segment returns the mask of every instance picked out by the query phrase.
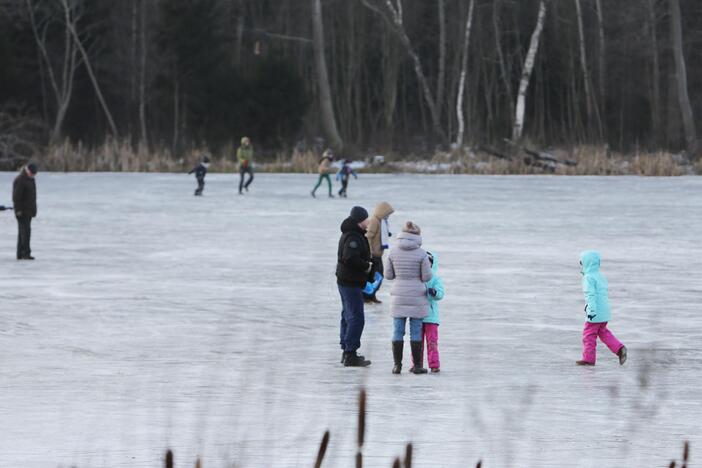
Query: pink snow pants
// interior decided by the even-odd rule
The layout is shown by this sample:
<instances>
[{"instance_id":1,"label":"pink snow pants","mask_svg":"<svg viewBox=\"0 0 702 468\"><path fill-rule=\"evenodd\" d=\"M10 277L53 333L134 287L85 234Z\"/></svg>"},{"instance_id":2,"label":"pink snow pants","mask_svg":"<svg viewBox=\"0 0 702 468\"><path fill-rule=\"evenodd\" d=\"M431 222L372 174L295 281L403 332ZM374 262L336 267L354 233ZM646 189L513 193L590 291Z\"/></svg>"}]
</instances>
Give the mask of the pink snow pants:
<instances>
[{"instance_id":1,"label":"pink snow pants","mask_svg":"<svg viewBox=\"0 0 702 468\"><path fill-rule=\"evenodd\" d=\"M423 323L423 341L425 341L425 347L427 354L428 365L430 369L438 369L440 365L438 346L438 325L430 323Z\"/></svg>"},{"instance_id":2,"label":"pink snow pants","mask_svg":"<svg viewBox=\"0 0 702 468\"><path fill-rule=\"evenodd\" d=\"M623 346L623 345L612 333L607 327L607 322L595 323L586 322L583 331L583 351L582 360L594 364L596 361L596 353L597 337L616 355Z\"/></svg>"}]
</instances>

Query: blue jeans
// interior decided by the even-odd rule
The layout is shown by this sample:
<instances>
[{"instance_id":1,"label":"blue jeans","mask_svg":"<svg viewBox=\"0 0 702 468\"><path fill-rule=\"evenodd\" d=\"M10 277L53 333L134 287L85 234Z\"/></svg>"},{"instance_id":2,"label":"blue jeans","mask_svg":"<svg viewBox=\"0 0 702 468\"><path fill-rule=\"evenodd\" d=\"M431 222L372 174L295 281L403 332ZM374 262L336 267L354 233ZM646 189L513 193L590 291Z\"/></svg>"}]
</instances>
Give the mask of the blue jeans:
<instances>
[{"instance_id":1,"label":"blue jeans","mask_svg":"<svg viewBox=\"0 0 702 468\"><path fill-rule=\"evenodd\" d=\"M364 326L364 304L362 288L358 287L349 287L338 285L339 292L341 297L342 307L340 326L340 345L342 350L349 352L355 352L360 346L360 341Z\"/></svg>"},{"instance_id":2,"label":"blue jeans","mask_svg":"<svg viewBox=\"0 0 702 468\"><path fill-rule=\"evenodd\" d=\"M409 326L410 330L410 341L422 341L422 334L423 318L409 318L410 324ZM392 341L403 341L405 330L405 325L407 318L403 317L401 318L394 318L393 323L394 329Z\"/></svg>"}]
</instances>

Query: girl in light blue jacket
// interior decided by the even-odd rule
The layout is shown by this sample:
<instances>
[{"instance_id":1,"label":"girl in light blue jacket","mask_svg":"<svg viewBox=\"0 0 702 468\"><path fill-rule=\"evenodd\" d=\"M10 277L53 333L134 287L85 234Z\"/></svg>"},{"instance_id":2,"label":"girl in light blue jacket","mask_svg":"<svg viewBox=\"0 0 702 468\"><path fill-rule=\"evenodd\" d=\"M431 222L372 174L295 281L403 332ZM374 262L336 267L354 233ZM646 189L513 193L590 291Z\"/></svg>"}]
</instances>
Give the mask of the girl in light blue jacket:
<instances>
[{"instance_id":1,"label":"girl in light blue jacket","mask_svg":"<svg viewBox=\"0 0 702 468\"><path fill-rule=\"evenodd\" d=\"M428 364L432 373L436 373L440 371L440 364L438 346L438 328L440 323L438 302L444 298L445 292L443 281L438 274L438 258L436 254L428 251L428 255L432 268L433 278L426 283L427 293L430 308L428 316L423 319L423 341L425 342Z\"/></svg>"},{"instance_id":2,"label":"girl in light blue jacket","mask_svg":"<svg viewBox=\"0 0 702 468\"><path fill-rule=\"evenodd\" d=\"M596 350L597 338L599 337L611 351L619 357L619 362L622 366L627 358L627 349L614 335L607 327L608 322L611 318L611 310L608 298L608 282L600 270L601 255L597 251L586 251L581 254L580 261L582 278L582 286L586 301L585 311L587 320L583 332L583 354L581 360L576 361L576 364L586 366L594 366L596 359Z\"/></svg>"}]
</instances>

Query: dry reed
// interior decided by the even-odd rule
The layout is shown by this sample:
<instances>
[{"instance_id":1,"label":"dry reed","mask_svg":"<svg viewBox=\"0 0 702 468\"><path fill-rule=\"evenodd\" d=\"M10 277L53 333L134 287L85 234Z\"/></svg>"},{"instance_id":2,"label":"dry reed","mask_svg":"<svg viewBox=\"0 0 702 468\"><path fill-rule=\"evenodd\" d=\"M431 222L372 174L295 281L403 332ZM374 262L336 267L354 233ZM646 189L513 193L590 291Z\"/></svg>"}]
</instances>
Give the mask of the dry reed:
<instances>
[{"instance_id":1,"label":"dry reed","mask_svg":"<svg viewBox=\"0 0 702 468\"><path fill-rule=\"evenodd\" d=\"M330 433L328 429L324 434L319 448L315 464L315 468L321 468L322 464L328 445L330 437Z\"/></svg>"}]
</instances>

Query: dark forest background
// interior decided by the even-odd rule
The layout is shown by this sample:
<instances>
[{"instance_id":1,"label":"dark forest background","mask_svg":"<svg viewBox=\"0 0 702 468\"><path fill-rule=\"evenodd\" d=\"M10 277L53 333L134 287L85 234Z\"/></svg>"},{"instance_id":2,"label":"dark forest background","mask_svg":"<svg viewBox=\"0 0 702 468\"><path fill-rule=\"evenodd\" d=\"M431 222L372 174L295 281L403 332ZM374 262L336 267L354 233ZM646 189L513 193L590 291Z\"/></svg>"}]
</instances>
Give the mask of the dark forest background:
<instances>
[{"instance_id":1,"label":"dark forest background","mask_svg":"<svg viewBox=\"0 0 702 468\"><path fill-rule=\"evenodd\" d=\"M280 152L324 138L327 144L352 150L378 149L415 153L441 147L487 144L514 137L515 108L540 10L544 8L543 27L526 93L523 137L535 145L568 146L582 144L604 145L623 153L637 149L698 152L694 115L702 115L702 2L696 0L243 0L0 0L0 156L17 158L67 140L90 147L111 139L169 150L174 157L194 147L224 148L248 134L258 148ZM465 78L461 115L457 112L462 70Z\"/></svg>"}]
</instances>

